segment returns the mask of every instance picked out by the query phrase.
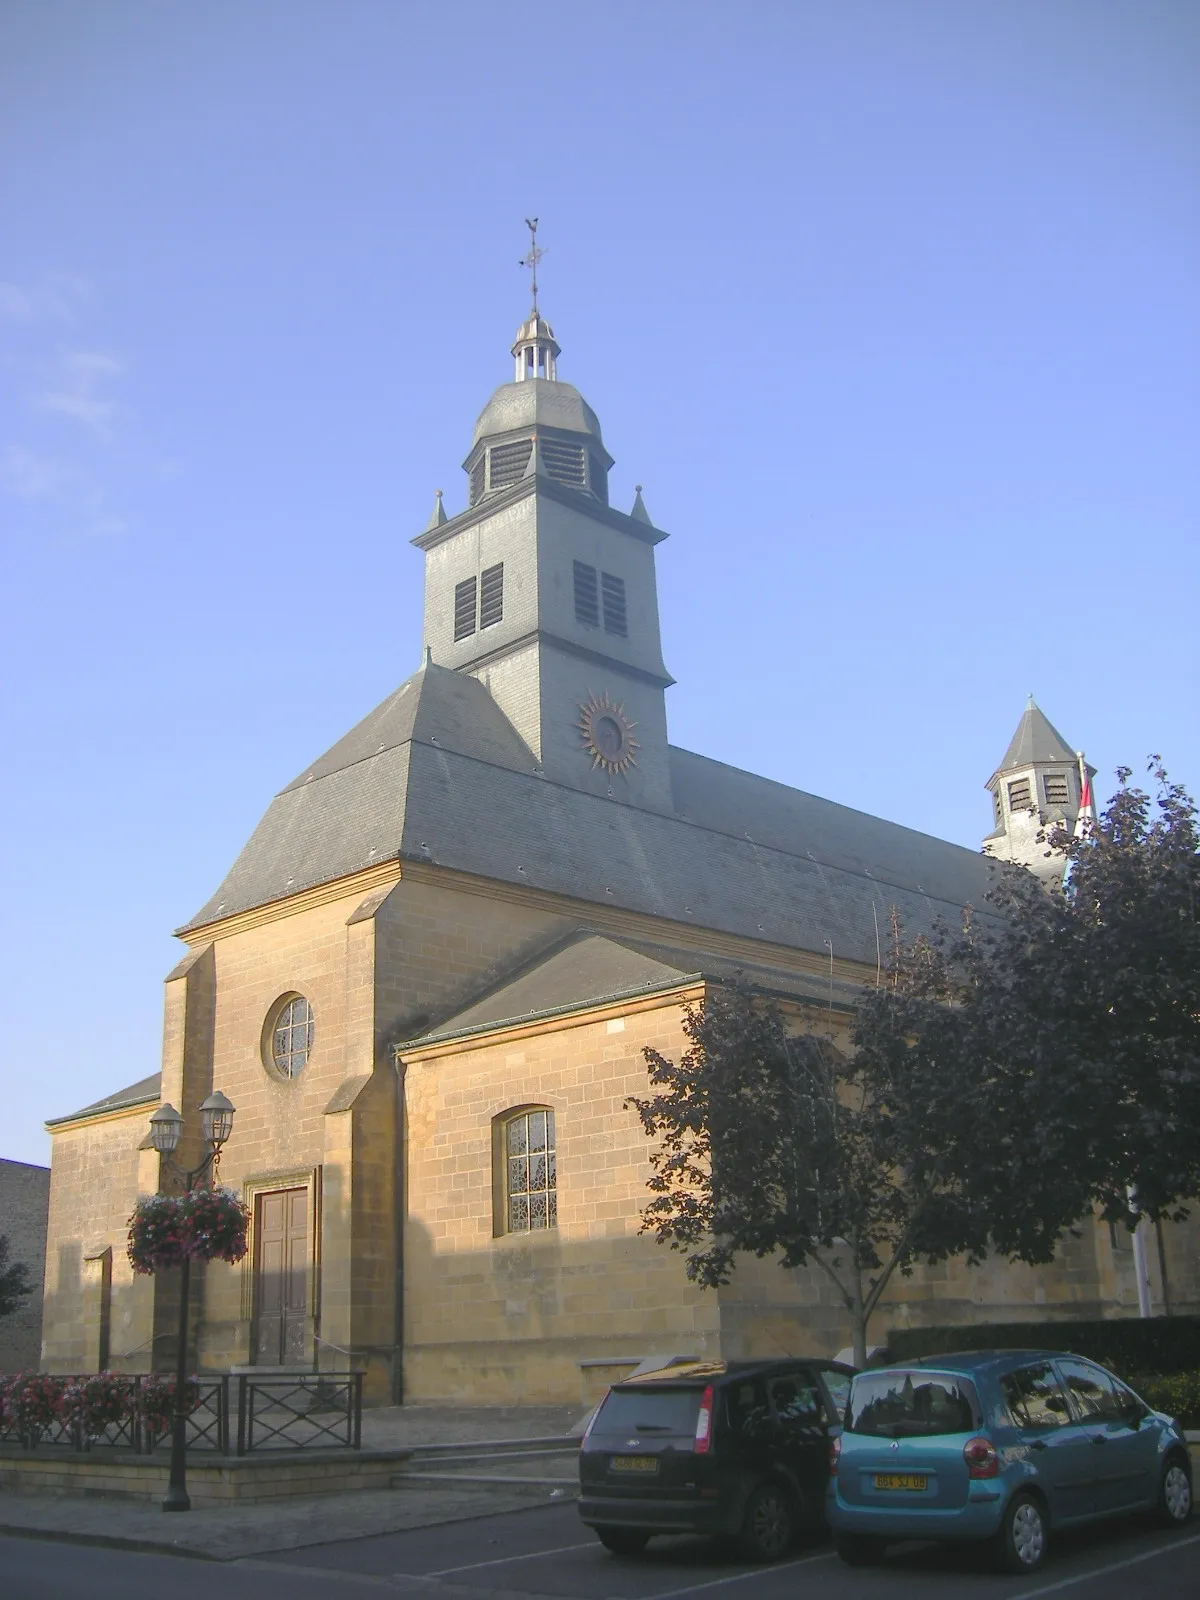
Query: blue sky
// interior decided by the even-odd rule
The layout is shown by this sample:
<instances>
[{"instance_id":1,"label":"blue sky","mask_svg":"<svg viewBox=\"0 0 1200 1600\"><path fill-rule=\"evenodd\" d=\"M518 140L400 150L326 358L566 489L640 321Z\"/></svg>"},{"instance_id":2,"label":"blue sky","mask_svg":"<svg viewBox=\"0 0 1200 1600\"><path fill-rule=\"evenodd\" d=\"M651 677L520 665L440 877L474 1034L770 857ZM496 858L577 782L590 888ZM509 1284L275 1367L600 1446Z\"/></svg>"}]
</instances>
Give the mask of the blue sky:
<instances>
[{"instance_id":1,"label":"blue sky","mask_svg":"<svg viewBox=\"0 0 1200 1600\"><path fill-rule=\"evenodd\" d=\"M0 15L0 517L3 534L3 1156L47 1160L42 1122L158 1069L162 979L182 950L171 934L210 894L272 796L417 666L422 560L409 544L442 486L451 512L466 503L461 463L476 413L510 372L509 343L526 306L523 217L541 217L542 301L563 346L560 370L600 412L619 506L641 482L652 517L673 536L658 552L671 737L681 745L974 847L990 823L984 789L1030 693L1103 775L1158 750L1194 794L1200 789L1196 647L1200 311L1200 10L1189 0L1025 0L491 4L207 0L207 4L8 0Z\"/></svg>"}]
</instances>

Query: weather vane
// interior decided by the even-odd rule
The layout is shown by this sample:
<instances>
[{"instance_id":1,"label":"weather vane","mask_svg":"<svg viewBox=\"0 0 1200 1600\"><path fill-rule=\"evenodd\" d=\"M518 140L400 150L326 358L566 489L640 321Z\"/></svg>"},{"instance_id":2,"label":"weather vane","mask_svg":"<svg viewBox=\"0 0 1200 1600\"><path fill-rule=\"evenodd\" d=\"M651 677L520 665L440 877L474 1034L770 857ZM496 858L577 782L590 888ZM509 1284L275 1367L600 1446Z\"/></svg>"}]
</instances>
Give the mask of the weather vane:
<instances>
[{"instance_id":1,"label":"weather vane","mask_svg":"<svg viewBox=\"0 0 1200 1600\"><path fill-rule=\"evenodd\" d=\"M538 218L525 219L531 238L530 248L527 255L520 260L519 266L530 269L532 274L532 314L536 316L538 310L537 301L538 286L537 281L537 267L546 252L535 244Z\"/></svg>"}]
</instances>

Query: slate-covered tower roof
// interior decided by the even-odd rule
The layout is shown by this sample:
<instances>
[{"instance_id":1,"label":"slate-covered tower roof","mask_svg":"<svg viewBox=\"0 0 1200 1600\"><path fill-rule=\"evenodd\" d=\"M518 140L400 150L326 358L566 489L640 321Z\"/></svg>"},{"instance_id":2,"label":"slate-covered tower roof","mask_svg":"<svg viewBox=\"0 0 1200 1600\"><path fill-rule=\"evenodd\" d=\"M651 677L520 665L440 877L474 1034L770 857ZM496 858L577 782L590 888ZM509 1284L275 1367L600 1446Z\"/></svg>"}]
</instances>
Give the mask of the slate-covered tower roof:
<instances>
[{"instance_id":1,"label":"slate-covered tower roof","mask_svg":"<svg viewBox=\"0 0 1200 1600\"><path fill-rule=\"evenodd\" d=\"M992 797L993 829L983 841L984 850L997 858L1023 863L1049 882L1061 878L1063 864L1036 835L1059 823L1072 830L1079 812L1082 756L1075 753L1031 696L1000 764L985 785Z\"/></svg>"}]
</instances>

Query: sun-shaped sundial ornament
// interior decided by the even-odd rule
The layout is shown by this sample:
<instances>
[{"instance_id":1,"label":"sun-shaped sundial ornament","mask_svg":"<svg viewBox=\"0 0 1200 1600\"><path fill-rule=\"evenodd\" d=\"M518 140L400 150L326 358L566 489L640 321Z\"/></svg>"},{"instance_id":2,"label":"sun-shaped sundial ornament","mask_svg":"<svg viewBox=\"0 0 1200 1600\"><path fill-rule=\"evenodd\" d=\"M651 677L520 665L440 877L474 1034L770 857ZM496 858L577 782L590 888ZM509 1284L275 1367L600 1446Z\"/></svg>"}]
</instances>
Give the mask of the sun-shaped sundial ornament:
<instances>
[{"instance_id":1,"label":"sun-shaped sundial ornament","mask_svg":"<svg viewBox=\"0 0 1200 1600\"><path fill-rule=\"evenodd\" d=\"M632 729L637 725L626 717L623 706L612 702L606 693L599 697L593 693L581 707L578 726L586 753L591 756L593 769L600 766L609 774L624 774L630 766L636 766L635 752L640 746L632 736Z\"/></svg>"}]
</instances>

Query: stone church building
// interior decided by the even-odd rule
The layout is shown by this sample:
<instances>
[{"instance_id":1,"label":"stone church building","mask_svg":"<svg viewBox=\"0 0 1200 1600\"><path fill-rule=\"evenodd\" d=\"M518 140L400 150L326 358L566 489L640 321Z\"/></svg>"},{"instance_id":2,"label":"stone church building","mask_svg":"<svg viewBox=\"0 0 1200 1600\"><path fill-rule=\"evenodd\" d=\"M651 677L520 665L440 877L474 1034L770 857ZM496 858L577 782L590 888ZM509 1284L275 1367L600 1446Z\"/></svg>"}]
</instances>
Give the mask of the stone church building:
<instances>
[{"instance_id":1,"label":"stone church building","mask_svg":"<svg viewBox=\"0 0 1200 1600\"><path fill-rule=\"evenodd\" d=\"M424 660L420 670L281 790L212 898L178 931L188 951L166 980L162 1070L51 1124L53 1150L43 1362L52 1371L166 1366L173 1350L172 1282L132 1277L123 1245L133 1199L160 1186L147 1118L164 1101L186 1114L181 1158L197 1158L198 1104L216 1087L237 1107L220 1174L250 1205L253 1246L242 1265L214 1264L201 1273L195 1356L202 1366L361 1366L373 1399L573 1400L647 1354L833 1353L849 1341L844 1314L817 1275L748 1260L720 1292L688 1284L681 1257L638 1233L651 1150L625 1097L646 1091L645 1046L678 1055L684 1006L736 975L781 998L801 1020L845 1035L856 989L873 980L892 907L912 933L985 897L986 857L669 744L654 555L662 539L639 495L628 513L609 505L609 456L595 412L555 371L560 347L536 308L514 343L515 374L482 409L465 462L469 504L449 517L440 500L415 545L425 560ZM874 1336L897 1324L1061 1313L1114 1315L1137 1307L1127 1240L1098 1227L1072 1243L1052 1269L940 1266L896 1282ZM1075 819L1080 765L1032 702L990 787L995 808L991 853L1035 862L1037 817Z\"/></svg>"}]
</instances>

